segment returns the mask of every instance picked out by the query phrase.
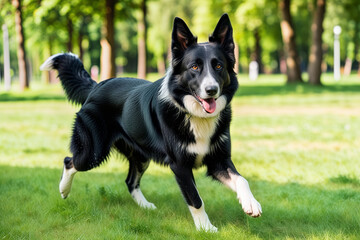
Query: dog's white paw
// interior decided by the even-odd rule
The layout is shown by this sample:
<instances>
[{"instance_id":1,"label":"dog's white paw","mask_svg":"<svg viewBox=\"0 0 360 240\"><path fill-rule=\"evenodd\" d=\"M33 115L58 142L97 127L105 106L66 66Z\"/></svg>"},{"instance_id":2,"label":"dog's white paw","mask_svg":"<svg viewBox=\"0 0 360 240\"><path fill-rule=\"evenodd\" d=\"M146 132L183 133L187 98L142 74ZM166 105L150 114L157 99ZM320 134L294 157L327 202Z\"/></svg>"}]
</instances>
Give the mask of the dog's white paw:
<instances>
[{"instance_id":1,"label":"dog's white paw","mask_svg":"<svg viewBox=\"0 0 360 240\"><path fill-rule=\"evenodd\" d=\"M143 194L139 188L135 188L131 193L131 195L136 203L142 208L146 209L150 209L152 210L156 209L156 206L152 203L147 201Z\"/></svg>"},{"instance_id":2,"label":"dog's white paw","mask_svg":"<svg viewBox=\"0 0 360 240\"><path fill-rule=\"evenodd\" d=\"M67 198L70 192L72 184L73 178L76 172L75 168L67 169L64 166L62 177L59 186L59 190L62 198L65 199Z\"/></svg>"},{"instance_id":3,"label":"dog's white paw","mask_svg":"<svg viewBox=\"0 0 360 240\"><path fill-rule=\"evenodd\" d=\"M241 176L237 176L236 186L237 196L241 205L245 213L250 216L255 217L260 217L262 213L262 211L260 203L256 200L251 192L249 185L246 179Z\"/></svg>"},{"instance_id":4,"label":"dog's white paw","mask_svg":"<svg viewBox=\"0 0 360 240\"><path fill-rule=\"evenodd\" d=\"M193 218L195 225L196 229L199 231L213 232L217 232L219 230L214 226L212 225L206 213L204 208L204 204L202 204L202 206L198 209L195 208L191 206L189 206L189 209Z\"/></svg>"},{"instance_id":5,"label":"dog's white paw","mask_svg":"<svg viewBox=\"0 0 360 240\"><path fill-rule=\"evenodd\" d=\"M201 225L198 227L196 227L198 231L201 231L210 232L214 233L218 231L218 229L209 222L209 223L205 225Z\"/></svg>"},{"instance_id":6,"label":"dog's white paw","mask_svg":"<svg viewBox=\"0 0 360 240\"><path fill-rule=\"evenodd\" d=\"M218 229L210 223L206 225L204 225L196 226L197 231L202 231L214 233L218 232Z\"/></svg>"},{"instance_id":7,"label":"dog's white paw","mask_svg":"<svg viewBox=\"0 0 360 240\"><path fill-rule=\"evenodd\" d=\"M260 204L254 197L250 197L248 198L247 198L240 200L240 204L242 205L242 208L247 215L254 217L260 217L262 213L262 209Z\"/></svg>"},{"instance_id":8,"label":"dog's white paw","mask_svg":"<svg viewBox=\"0 0 360 240\"><path fill-rule=\"evenodd\" d=\"M64 199L66 199L68 196L70 192L70 189L65 191L60 191L61 197Z\"/></svg>"},{"instance_id":9,"label":"dog's white paw","mask_svg":"<svg viewBox=\"0 0 360 240\"><path fill-rule=\"evenodd\" d=\"M139 204L139 206L145 209L147 209L154 210L158 208L152 203L148 202L144 203L146 202Z\"/></svg>"}]
</instances>

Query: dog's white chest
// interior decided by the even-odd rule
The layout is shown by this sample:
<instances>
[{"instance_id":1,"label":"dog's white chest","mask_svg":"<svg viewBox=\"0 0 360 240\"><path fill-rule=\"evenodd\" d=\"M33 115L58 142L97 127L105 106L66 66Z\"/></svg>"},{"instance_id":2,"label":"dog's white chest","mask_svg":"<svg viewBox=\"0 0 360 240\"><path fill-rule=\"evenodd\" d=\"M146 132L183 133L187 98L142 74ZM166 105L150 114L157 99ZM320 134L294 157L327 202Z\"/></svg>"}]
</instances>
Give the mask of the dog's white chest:
<instances>
[{"instance_id":1,"label":"dog's white chest","mask_svg":"<svg viewBox=\"0 0 360 240\"><path fill-rule=\"evenodd\" d=\"M187 151L190 153L196 154L197 155L195 163L195 167L199 167L202 163L203 157L210 152L210 148L211 138L214 134L216 129L216 126L218 121L218 117L210 118L201 118L193 117L193 116L188 119L190 126L190 130L194 135L195 139L195 143L192 143L187 146Z\"/></svg>"}]
</instances>

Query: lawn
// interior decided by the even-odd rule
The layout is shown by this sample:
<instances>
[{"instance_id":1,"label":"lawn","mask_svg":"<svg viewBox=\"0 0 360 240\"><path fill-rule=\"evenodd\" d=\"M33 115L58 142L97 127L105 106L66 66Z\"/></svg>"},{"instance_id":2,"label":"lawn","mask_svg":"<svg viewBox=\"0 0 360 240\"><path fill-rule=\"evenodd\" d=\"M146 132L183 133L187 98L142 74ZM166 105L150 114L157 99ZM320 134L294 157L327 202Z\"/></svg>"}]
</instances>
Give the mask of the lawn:
<instances>
[{"instance_id":1,"label":"lawn","mask_svg":"<svg viewBox=\"0 0 360 240\"><path fill-rule=\"evenodd\" d=\"M331 75L324 76L325 87L313 87L306 85L284 85L284 76L261 76L258 81L250 82L245 75L239 75L240 88L233 101L233 119L231 127L233 160L238 170L247 178L255 196L262 205L263 216L254 220L243 213L234 193L205 176L204 168L195 171L196 181L210 219L219 230L216 234L196 232L192 219L171 171L167 168L151 164L142 181L143 194L158 207L155 211L139 209L128 193L125 183L128 165L121 156L113 155L106 164L94 170L76 175L69 199L62 200L58 191L63 158L69 155L69 141L74 114L80 109L67 102L59 85L46 86L34 83L33 90L22 93L16 92L0 93L0 239L242 239L360 239L360 78L353 76L345 78L338 82L333 82Z\"/></svg>"}]
</instances>

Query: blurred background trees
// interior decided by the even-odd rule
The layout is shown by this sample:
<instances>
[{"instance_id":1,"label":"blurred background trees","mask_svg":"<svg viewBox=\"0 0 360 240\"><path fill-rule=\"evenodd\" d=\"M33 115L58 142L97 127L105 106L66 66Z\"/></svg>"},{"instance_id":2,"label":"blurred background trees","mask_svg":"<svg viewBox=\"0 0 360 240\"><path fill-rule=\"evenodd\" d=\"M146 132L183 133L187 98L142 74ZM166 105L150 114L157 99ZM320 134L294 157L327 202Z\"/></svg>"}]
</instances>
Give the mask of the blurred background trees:
<instances>
[{"instance_id":1,"label":"blurred background trees","mask_svg":"<svg viewBox=\"0 0 360 240\"><path fill-rule=\"evenodd\" d=\"M15 9L15 27L18 46L17 44L17 53L19 72L19 76L20 88L23 90L29 87L29 78L26 54L25 45L25 39L23 25L22 0L12 0L12 3Z\"/></svg>"},{"instance_id":2,"label":"blurred background trees","mask_svg":"<svg viewBox=\"0 0 360 240\"><path fill-rule=\"evenodd\" d=\"M282 36L284 47L284 56L286 64L287 74L287 82L290 83L302 82L302 79L300 67L300 59L298 55L298 50L296 46L295 35L295 31L293 23L292 16L290 10L291 0L281 0L279 4L282 18L281 23L281 28Z\"/></svg>"},{"instance_id":3,"label":"blurred background trees","mask_svg":"<svg viewBox=\"0 0 360 240\"><path fill-rule=\"evenodd\" d=\"M221 1L213 0L204 1L198 0L115 0L97 1L75 0L71 1L57 0L0 0L0 23L8 27L9 33L11 74L13 79L19 79L24 89L31 80L42 79L47 82L55 82L55 77L48 73L41 73L38 69L42 62L52 54L70 51L76 54L83 60L85 68L90 71L93 66L99 66L102 80L125 73L137 73L139 77L145 77L147 72L157 72L164 74L169 62L169 49L173 18L178 15L187 22L194 34L198 36L200 41L206 41L223 12L229 13L234 29L234 37L238 56L236 69L241 73L247 73L251 61L257 61L261 73L283 73L288 75L288 82L309 82L313 84L321 84L321 72L333 70L333 26L340 25L343 30L340 37L341 47L341 65L344 66L343 73L350 74L351 70L360 72L360 5L358 0L325 0L316 0L293 1L287 0L225 0ZM2 80L4 75L4 49L0 47L0 75ZM3 38L0 38L0 45L3 46ZM302 76L307 70L309 74Z\"/></svg>"},{"instance_id":4,"label":"blurred background trees","mask_svg":"<svg viewBox=\"0 0 360 240\"><path fill-rule=\"evenodd\" d=\"M313 85L321 85L320 76L321 76L322 68L321 70L323 51L323 44L322 35L324 30L323 23L325 15L326 5L326 0L316 0L315 8L313 7L311 30L312 35L311 42L308 71L309 79L309 83Z\"/></svg>"}]
</instances>

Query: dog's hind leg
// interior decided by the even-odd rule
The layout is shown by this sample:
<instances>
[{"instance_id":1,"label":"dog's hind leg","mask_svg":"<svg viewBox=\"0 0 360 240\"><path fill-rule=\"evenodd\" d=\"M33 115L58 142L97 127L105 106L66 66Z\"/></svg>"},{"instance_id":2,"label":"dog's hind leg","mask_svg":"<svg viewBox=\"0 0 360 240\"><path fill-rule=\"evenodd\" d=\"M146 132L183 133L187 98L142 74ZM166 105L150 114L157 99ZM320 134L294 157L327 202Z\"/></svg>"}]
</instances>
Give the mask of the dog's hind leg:
<instances>
[{"instance_id":1,"label":"dog's hind leg","mask_svg":"<svg viewBox=\"0 0 360 240\"><path fill-rule=\"evenodd\" d=\"M72 158L68 157L67 156L64 160L64 166L62 175L61 180L59 186L59 188L62 198L66 199L69 194L71 189L73 178L75 174L77 171L74 167L73 165Z\"/></svg>"},{"instance_id":2,"label":"dog's hind leg","mask_svg":"<svg viewBox=\"0 0 360 240\"><path fill-rule=\"evenodd\" d=\"M113 138L110 131L103 126L109 125L100 116L92 115L80 111L77 115L74 126L70 148L73 155L72 157L66 157L64 160L64 167L62 177L59 186L59 188L62 198L66 199L70 192L73 179L76 172L81 171L87 171L100 165L108 156L113 142Z\"/></svg>"},{"instance_id":3,"label":"dog's hind leg","mask_svg":"<svg viewBox=\"0 0 360 240\"><path fill-rule=\"evenodd\" d=\"M148 168L149 164L150 161L143 158L142 160L141 158L134 156L133 156L129 158L129 172L126 181L127 186L129 191L131 195L134 200L140 207L150 209L156 209L156 206L152 203L148 202L147 200L144 196L140 188L140 181L143 174L146 170Z\"/></svg>"}]
</instances>

